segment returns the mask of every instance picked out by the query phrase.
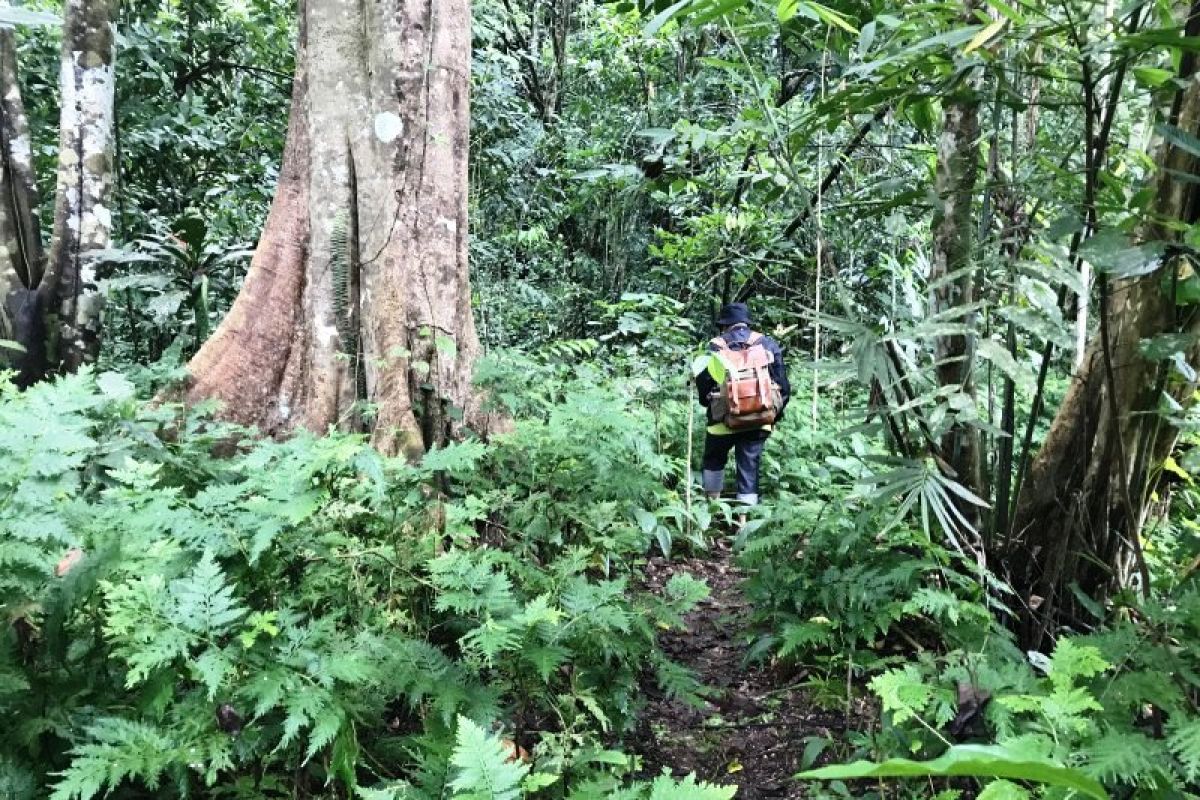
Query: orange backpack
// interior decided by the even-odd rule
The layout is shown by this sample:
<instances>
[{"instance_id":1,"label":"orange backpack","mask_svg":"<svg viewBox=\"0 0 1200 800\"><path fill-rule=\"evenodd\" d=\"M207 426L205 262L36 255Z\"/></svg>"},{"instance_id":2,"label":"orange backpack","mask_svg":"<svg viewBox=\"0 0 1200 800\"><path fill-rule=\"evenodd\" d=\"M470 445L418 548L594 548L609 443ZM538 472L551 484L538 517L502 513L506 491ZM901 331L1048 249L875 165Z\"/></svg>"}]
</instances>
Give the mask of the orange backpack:
<instances>
[{"instance_id":1,"label":"orange backpack","mask_svg":"<svg viewBox=\"0 0 1200 800\"><path fill-rule=\"evenodd\" d=\"M774 423L782 403L781 391L771 379L769 369L775 357L763 344L761 334L753 333L743 349L733 350L722 336L711 340L726 368L726 379L720 391L720 403L715 412L728 427L734 430L760 427Z\"/></svg>"}]
</instances>

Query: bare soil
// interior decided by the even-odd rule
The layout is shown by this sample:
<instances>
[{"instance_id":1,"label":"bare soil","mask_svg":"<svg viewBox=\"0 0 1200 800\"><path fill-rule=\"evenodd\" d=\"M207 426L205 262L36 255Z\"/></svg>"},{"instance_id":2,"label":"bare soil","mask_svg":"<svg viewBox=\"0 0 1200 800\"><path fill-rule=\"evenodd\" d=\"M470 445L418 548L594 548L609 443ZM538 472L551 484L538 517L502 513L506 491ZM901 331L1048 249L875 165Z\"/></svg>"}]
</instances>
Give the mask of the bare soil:
<instances>
[{"instance_id":1,"label":"bare soil","mask_svg":"<svg viewBox=\"0 0 1200 800\"><path fill-rule=\"evenodd\" d=\"M720 543L704 558L651 559L646 568L646 585L651 591L660 591L674 574L685 572L708 583L711 595L686 617L687 629L664 632L659 641L669 657L692 670L709 691L705 705L699 709L668 698L650 681L643 687L649 701L638 727L635 749L641 754L647 776L659 774L665 767L678 777L693 773L703 780L724 785L737 784L739 800L806 797L811 786L792 777L807 766L802 761L811 737L841 740L849 729L869 725L869 720L817 708L809 701L800 676L787 675L767 665L746 663L749 607L740 587L743 578L726 544ZM827 758L834 748L826 748Z\"/></svg>"}]
</instances>

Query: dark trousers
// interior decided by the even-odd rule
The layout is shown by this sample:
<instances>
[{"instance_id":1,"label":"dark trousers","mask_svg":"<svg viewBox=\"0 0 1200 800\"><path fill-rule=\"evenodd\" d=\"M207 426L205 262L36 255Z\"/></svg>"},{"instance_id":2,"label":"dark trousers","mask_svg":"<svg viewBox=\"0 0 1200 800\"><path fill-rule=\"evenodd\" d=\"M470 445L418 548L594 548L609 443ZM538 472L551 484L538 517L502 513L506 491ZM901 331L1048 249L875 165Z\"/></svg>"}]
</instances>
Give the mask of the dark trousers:
<instances>
[{"instance_id":1,"label":"dark trousers","mask_svg":"<svg viewBox=\"0 0 1200 800\"><path fill-rule=\"evenodd\" d=\"M722 435L707 433L702 460L702 481L705 492L720 493L724 484L724 471L730 449L735 450L737 499L748 504L757 504L759 491L759 467L764 445L771 432L759 429Z\"/></svg>"}]
</instances>

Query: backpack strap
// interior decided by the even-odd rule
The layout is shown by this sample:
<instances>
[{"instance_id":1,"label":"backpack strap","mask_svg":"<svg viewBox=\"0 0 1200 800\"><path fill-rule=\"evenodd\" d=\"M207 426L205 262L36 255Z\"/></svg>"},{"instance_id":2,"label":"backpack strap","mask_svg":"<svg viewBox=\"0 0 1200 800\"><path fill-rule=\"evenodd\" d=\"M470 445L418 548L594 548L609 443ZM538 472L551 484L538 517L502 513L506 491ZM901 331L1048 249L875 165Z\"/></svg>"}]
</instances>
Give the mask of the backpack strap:
<instances>
[{"instance_id":1,"label":"backpack strap","mask_svg":"<svg viewBox=\"0 0 1200 800\"><path fill-rule=\"evenodd\" d=\"M757 332L752 332L751 337L747 340L745 350L748 351L756 347L761 347L765 354L765 364L769 365L774 363L775 359L774 353L767 349L764 343L764 335Z\"/></svg>"}]
</instances>

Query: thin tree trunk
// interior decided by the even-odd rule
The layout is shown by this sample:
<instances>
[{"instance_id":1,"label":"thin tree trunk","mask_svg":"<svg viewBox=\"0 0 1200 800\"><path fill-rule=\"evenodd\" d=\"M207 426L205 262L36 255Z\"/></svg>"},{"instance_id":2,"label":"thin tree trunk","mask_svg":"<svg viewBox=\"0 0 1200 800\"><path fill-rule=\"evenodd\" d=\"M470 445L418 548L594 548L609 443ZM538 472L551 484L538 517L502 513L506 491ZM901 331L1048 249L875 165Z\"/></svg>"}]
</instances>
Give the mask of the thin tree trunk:
<instances>
[{"instance_id":1,"label":"thin tree trunk","mask_svg":"<svg viewBox=\"0 0 1200 800\"><path fill-rule=\"evenodd\" d=\"M468 0L393 0L375 6L329 0L306 0L301 9L300 48L284 162L274 203L242 292L220 327L192 360L188 398L218 397L227 417L278 434L301 426L318 432L362 419L379 449L414 456L454 434L463 422L478 427L484 423L469 377L479 347L471 312L467 265L467 164L469 115L470 17Z\"/></svg>"},{"instance_id":2,"label":"thin tree trunk","mask_svg":"<svg viewBox=\"0 0 1200 800\"><path fill-rule=\"evenodd\" d=\"M980 139L978 79L968 76L957 90L943 101L943 128L939 143L935 190L939 203L933 222L933 247L929 279L931 287L931 314L943 314L970 305L975 300L975 284L972 257L974 223L972 214L980 152ZM973 492L979 492L982 479L979 430L968 424L953 422L943 438L942 452L956 474L960 484ZM974 397L972 370L973 342L965 333L956 333L938 337L935 343L938 381L942 387L954 387L968 397ZM960 512L979 530L979 509L972 504L960 502ZM979 0L966 0L963 19L969 24L977 23L975 12L980 6Z\"/></svg>"},{"instance_id":3,"label":"thin tree trunk","mask_svg":"<svg viewBox=\"0 0 1200 800\"><path fill-rule=\"evenodd\" d=\"M1089 325L1091 288L1094 276L1092 266L1087 260L1082 259L1079 266L1081 290L1075 298L1075 309L1074 332L1075 350L1073 362L1073 370L1078 371L1081 367L1086 354L1089 336ZM1097 85L1096 96L1101 98L1109 96L1112 84L1111 62L1115 59L1111 58L1104 59L1101 68L1101 77ZM1106 0L1104 12L1105 26L1108 27L1116 12L1116 0ZM1106 31L1106 35L1115 36L1119 33L1113 20L1113 30Z\"/></svg>"},{"instance_id":4,"label":"thin tree trunk","mask_svg":"<svg viewBox=\"0 0 1200 800\"><path fill-rule=\"evenodd\" d=\"M1092 341L1036 458L1032 462L1017 507L1007 561L1011 583L1025 605L1021 633L1026 646L1039 647L1064 613L1073 615L1075 602L1065 588L1072 585L1100 600L1120 584L1123 569L1132 556L1140 556L1139 535L1150 488L1148 474L1173 448L1178 432L1157 415L1163 383L1158 379L1161 365L1142 356L1140 342L1168 332L1200 333L1200 316L1177 309L1161 269L1144 276L1114 281L1102 288L1102 333ZM1165 141L1160 152L1155 203L1141 237L1144 241L1175 242L1180 234L1171 227L1175 220L1191 225L1200 219L1200 188L1191 177L1199 172L1197 159L1185 149ZM1200 92L1194 58L1187 57L1181 67L1182 89L1172 110L1170 122L1192 136L1200 135ZM1185 406L1190 401L1194 386L1173 385L1168 391ZM1200 4L1193 3L1187 27L1189 35L1200 33ZM1180 270L1184 264L1168 248L1165 269Z\"/></svg>"},{"instance_id":5,"label":"thin tree trunk","mask_svg":"<svg viewBox=\"0 0 1200 800\"><path fill-rule=\"evenodd\" d=\"M73 371L82 364L94 361L99 352L102 297L97 288L96 265L90 254L110 247L112 224L110 201L113 178L113 126L116 0L67 0L65 7L61 75L61 104L60 143L53 236L45 285L41 287L52 315L49 332L51 360L65 371Z\"/></svg>"},{"instance_id":6,"label":"thin tree trunk","mask_svg":"<svg viewBox=\"0 0 1200 800\"><path fill-rule=\"evenodd\" d=\"M18 385L28 385L45 373L45 330L43 308L37 289L46 265L37 216L34 212L39 202L32 160L31 137L19 85L14 30L0 28L0 301L0 338L15 342L22 347L22 351L0 349L0 365L16 370Z\"/></svg>"}]
</instances>

